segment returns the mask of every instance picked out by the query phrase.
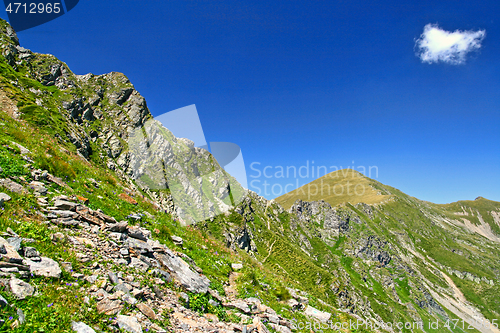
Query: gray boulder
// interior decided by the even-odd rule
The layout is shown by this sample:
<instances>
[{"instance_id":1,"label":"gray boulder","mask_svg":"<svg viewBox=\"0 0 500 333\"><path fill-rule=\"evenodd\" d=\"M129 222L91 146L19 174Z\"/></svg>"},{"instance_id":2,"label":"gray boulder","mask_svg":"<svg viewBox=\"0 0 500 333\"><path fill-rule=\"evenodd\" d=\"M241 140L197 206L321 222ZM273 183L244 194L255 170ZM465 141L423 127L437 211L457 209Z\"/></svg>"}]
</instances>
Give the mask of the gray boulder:
<instances>
[{"instance_id":1,"label":"gray boulder","mask_svg":"<svg viewBox=\"0 0 500 333\"><path fill-rule=\"evenodd\" d=\"M138 227L129 227L128 229L128 233L129 237L135 238L140 240L147 241L151 234L151 233L149 230Z\"/></svg>"},{"instance_id":2,"label":"gray boulder","mask_svg":"<svg viewBox=\"0 0 500 333\"><path fill-rule=\"evenodd\" d=\"M117 275L113 272L109 272L108 275L110 282L116 285L117 283L118 285L119 281Z\"/></svg>"},{"instance_id":3,"label":"gray boulder","mask_svg":"<svg viewBox=\"0 0 500 333\"><path fill-rule=\"evenodd\" d=\"M20 299L24 299L29 296L32 296L34 293L34 288L28 283L16 278L12 278L9 282L9 286L10 290L14 295L16 298Z\"/></svg>"},{"instance_id":4,"label":"gray boulder","mask_svg":"<svg viewBox=\"0 0 500 333\"><path fill-rule=\"evenodd\" d=\"M29 265L31 273L35 275L43 276L48 277L60 278L61 274L61 268L57 262L49 258L45 257L41 257L41 261L37 262L33 261L29 259L26 259L26 264Z\"/></svg>"},{"instance_id":5,"label":"gray boulder","mask_svg":"<svg viewBox=\"0 0 500 333\"><path fill-rule=\"evenodd\" d=\"M78 333L95 333L95 331L90 327L84 323L82 322L74 322L73 320L72 325L72 330Z\"/></svg>"},{"instance_id":6,"label":"gray boulder","mask_svg":"<svg viewBox=\"0 0 500 333\"><path fill-rule=\"evenodd\" d=\"M76 209L77 204L69 201L59 199L54 202L54 207L55 207L59 210L66 210L75 211Z\"/></svg>"},{"instance_id":7,"label":"gray boulder","mask_svg":"<svg viewBox=\"0 0 500 333\"><path fill-rule=\"evenodd\" d=\"M7 202L11 200L11 197L8 195L4 193L0 193L0 207L2 207L5 201L6 202Z\"/></svg>"},{"instance_id":8,"label":"gray boulder","mask_svg":"<svg viewBox=\"0 0 500 333\"><path fill-rule=\"evenodd\" d=\"M251 310L247 303L241 300L236 300L228 304L224 304L224 306L229 308L236 309L247 314L251 313Z\"/></svg>"},{"instance_id":9,"label":"gray boulder","mask_svg":"<svg viewBox=\"0 0 500 333\"><path fill-rule=\"evenodd\" d=\"M243 267L244 266L240 263L235 263L231 264L231 266L234 271L241 270Z\"/></svg>"},{"instance_id":10,"label":"gray boulder","mask_svg":"<svg viewBox=\"0 0 500 333\"><path fill-rule=\"evenodd\" d=\"M174 279L178 282L187 290L194 293L206 293L209 287L210 281L206 276L193 272L190 267L185 261L181 259L169 250L165 250L165 255L161 254L155 253L155 258L159 261L161 265L168 269L169 272L173 275Z\"/></svg>"},{"instance_id":11,"label":"gray boulder","mask_svg":"<svg viewBox=\"0 0 500 333\"><path fill-rule=\"evenodd\" d=\"M21 325L24 324L25 320L25 315L22 309L20 308L18 308L16 312L17 313L19 322Z\"/></svg>"},{"instance_id":12,"label":"gray boulder","mask_svg":"<svg viewBox=\"0 0 500 333\"><path fill-rule=\"evenodd\" d=\"M142 328L136 317L131 316L119 315L117 317L117 321L119 328L127 332L136 333L143 333Z\"/></svg>"},{"instance_id":13,"label":"gray boulder","mask_svg":"<svg viewBox=\"0 0 500 333\"><path fill-rule=\"evenodd\" d=\"M38 258L40 255L38 251L35 248L31 247L25 247L24 250L24 256L27 258Z\"/></svg>"},{"instance_id":14,"label":"gray boulder","mask_svg":"<svg viewBox=\"0 0 500 333\"><path fill-rule=\"evenodd\" d=\"M141 271L146 272L150 266L149 264L135 257L134 256L131 260L130 265L136 268Z\"/></svg>"},{"instance_id":15,"label":"gray boulder","mask_svg":"<svg viewBox=\"0 0 500 333\"><path fill-rule=\"evenodd\" d=\"M16 250L8 241L1 237L0 238L0 246L3 246L1 250L2 251L4 260L9 262L12 263L22 263L23 259L22 258Z\"/></svg>"},{"instance_id":16,"label":"gray boulder","mask_svg":"<svg viewBox=\"0 0 500 333\"><path fill-rule=\"evenodd\" d=\"M126 231L128 226L128 222L126 221L121 221L121 222L109 225L109 227L108 227L110 231L119 233L123 233Z\"/></svg>"},{"instance_id":17,"label":"gray boulder","mask_svg":"<svg viewBox=\"0 0 500 333\"><path fill-rule=\"evenodd\" d=\"M312 317L319 320L323 322L328 322L331 316L331 313L321 311L313 307L308 305L306 308L304 313L308 316Z\"/></svg>"},{"instance_id":18,"label":"gray boulder","mask_svg":"<svg viewBox=\"0 0 500 333\"><path fill-rule=\"evenodd\" d=\"M44 183L36 181L32 181L29 185L34 191L34 193L40 195L44 196L47 194L48 190L44 185L45 185Z\"/></svg>"},{"instance_id":19,"label":"gray boulder","mask_svg":"<svg viewBox=\"0 0 500 333\"><path fill-rule=\"evenodd\" d=\"M0 186L2 186L6 188L8 190L15 193L20 194L24 191L24 187L21 185L7 178L5 179L0 179Z\"/></svg>"},{"instance_id":20,"label":"gray boulder","mask_svg":"<svg viewBox=\"0 0 500 333\"><path fill-rule=\"evenodd\" d=\"M22 239L19 237L11 237L7 239L7 241L18 253L21 248Z\"/></svg>"},{"instance_id":21,"label":"gray boulder","mask_svg":"<svg viewBox=\"0 0 500 333\"><path fill-rule=\"evenodd\" d=\"M174 244L181 246L183 245L183 239L180 237L176 236L172 235L174 236L171 236L171 238Z\"/></svg>"}]
</instances>

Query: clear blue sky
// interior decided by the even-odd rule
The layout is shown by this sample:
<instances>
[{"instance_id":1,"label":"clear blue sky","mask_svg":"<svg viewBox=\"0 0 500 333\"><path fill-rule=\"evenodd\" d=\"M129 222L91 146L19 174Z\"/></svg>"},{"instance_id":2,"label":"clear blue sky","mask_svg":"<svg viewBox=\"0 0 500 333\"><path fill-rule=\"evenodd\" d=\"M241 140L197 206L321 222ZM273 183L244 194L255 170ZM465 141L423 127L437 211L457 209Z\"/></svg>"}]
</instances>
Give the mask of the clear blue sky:
<instances>
[{"instance_id":1,"label":"clear blue sky","mask_svg":"<svg viewBox=\"0 0 500 333\"><path fill-rule=\"evenodd\" d=\"M37 52L54 54L78 74L118 71L125 73L146 100L153 116L188 105L196 104L208 142L229 141L241 146L250 182L257 173L250 168L252 162L262 163L257 168L284 166L300 166L313 161L316 166L378 166L378 180L421 199L442 203L482 196L500 202L500 4L499 0L475 1L294 1L238 1L104 1L82 0L71 12L53 21L19 33L21 45ZM486 35L478 52L469 53L465 64L423 63L415 54L415 42L430 22L447 31L464 30L484 30ZM270 178L269 184L296 183L295 179ZM312 179L299 179L300 186Z\"/></svg>"}]
</instances>

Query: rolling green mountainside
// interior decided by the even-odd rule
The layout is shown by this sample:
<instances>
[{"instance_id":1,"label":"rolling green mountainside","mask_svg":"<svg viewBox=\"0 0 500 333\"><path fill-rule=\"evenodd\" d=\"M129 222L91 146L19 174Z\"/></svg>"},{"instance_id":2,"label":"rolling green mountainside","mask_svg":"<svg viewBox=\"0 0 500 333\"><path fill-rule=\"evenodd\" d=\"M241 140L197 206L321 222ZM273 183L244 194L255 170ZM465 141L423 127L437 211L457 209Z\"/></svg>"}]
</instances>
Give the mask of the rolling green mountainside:
<instances>
[{"instance_id":1,"label":"rolling green mountainside","mask_svg":"<svg viewBox=\"0 0 500 333\"><path fill-rule=\"evenodd\" d=\"M122 73L76 75L54 56L37 54L21 47L14 31L5 21L0 21L0 254L0 332L144 332L216 332L312 332L321 326L323 332L373 331L436 332L497 332L500 310L500 203L481 198L442 205L421 201L349 169L329 174L271 202L243 188L219 166L210 153L194 147L191 141L177 137L153 120L145 101ZM157 148L146 155L134 150L142 145ZM171 195L174 190L183 194L180 202ZM373 326L351 324L368 320Z\"/></svg>"}]
</instances>

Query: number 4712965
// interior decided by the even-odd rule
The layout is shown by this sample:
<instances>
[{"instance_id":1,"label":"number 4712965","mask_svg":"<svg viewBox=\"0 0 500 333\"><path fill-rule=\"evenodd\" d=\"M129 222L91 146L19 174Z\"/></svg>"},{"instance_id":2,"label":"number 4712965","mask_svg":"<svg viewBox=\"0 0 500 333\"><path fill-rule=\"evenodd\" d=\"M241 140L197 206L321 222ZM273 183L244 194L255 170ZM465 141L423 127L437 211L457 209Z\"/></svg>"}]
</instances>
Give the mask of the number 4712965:
<instances>
[{"instance_id":1,"label":"number 4712965","mask_svg":"<svg viewBox=\"0 0 500 333\"><path fill-rule=\"evenodd\" d=\"M6 10L10 15L13 11L16 15L17 13L42 14L44 13L49 14L53 13L57 14L61 12L60 3L46 3L48 4L40 3L28 3L30 4L24 3L9 3Z\"/></svg>"}]
</instances>

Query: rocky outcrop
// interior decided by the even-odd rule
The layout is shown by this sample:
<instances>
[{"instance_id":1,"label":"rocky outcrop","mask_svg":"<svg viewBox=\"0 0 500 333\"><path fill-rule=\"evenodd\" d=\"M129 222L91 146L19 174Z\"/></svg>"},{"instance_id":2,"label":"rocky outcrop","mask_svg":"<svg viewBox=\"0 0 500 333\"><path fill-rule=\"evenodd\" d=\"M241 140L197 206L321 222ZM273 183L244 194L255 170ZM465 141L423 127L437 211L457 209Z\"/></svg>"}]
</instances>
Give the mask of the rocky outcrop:
<instances>
[{"instance_id":1,"label":"rocky outcrop","mask_svg":"<svg viewBox=\"0 0 500 333\"><path fill-rule=\"evenodd\" d=\"M253 238L251 230L250 230L245 227L242 228L236 227L232 230L228 231L224 234L226 242L227 247L235 250L239 248L244 250L248 252L257 252L257 248Z\"/></svg>"},{"instance_id":2,"label":"rocky outcrop","mask_svg":"<svg viewBox=\"0 0 500 333\"><path fill-rule=\"evenodd\" d=\"M373 235L366 238L359 238L357 247L355 250L355 255L361 258L370 260L377 261L383 266L388 265L391 260L391 255L385 249L389 246L388 243Z\"/></svg>"},{"instance_id":3,"label":"rocky outcrop","mask_svg":"<svg viewBox=\"0 0 500 333\"><path fill-rule=\"evenodd\" d=\"M301 223L316 226L322 229L322 238L335 238L341 233L345 233L349 228L349 224L350 216L338 212L332 208L330 204L322 200L318 201L309 202L298 200L290 208L289 212L297 216Z\"/></svg>"}]
</instances>

